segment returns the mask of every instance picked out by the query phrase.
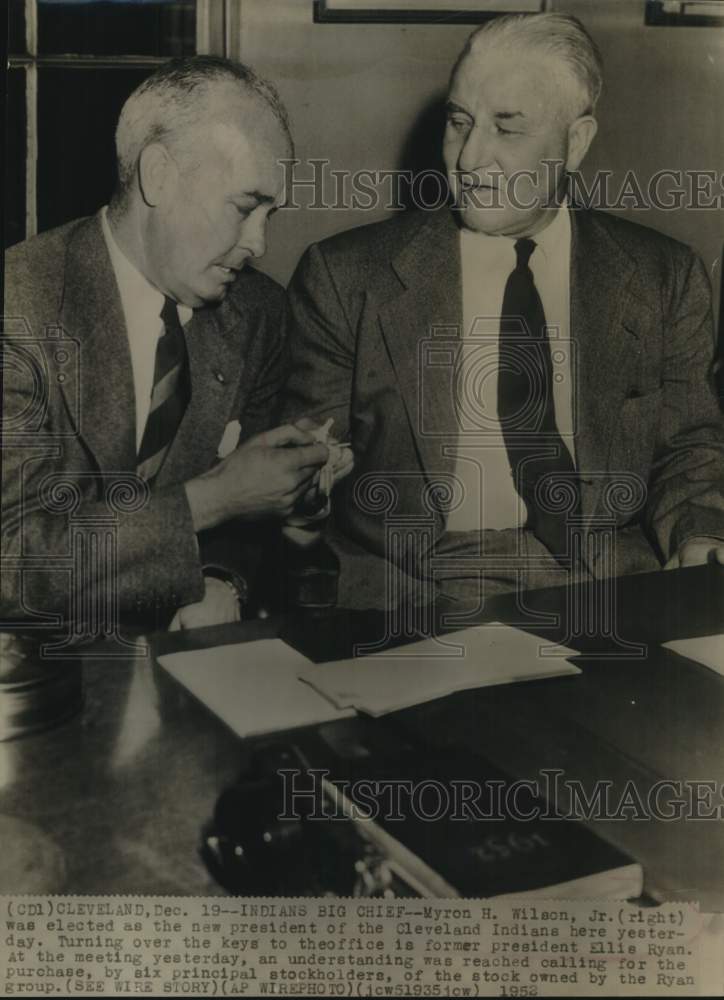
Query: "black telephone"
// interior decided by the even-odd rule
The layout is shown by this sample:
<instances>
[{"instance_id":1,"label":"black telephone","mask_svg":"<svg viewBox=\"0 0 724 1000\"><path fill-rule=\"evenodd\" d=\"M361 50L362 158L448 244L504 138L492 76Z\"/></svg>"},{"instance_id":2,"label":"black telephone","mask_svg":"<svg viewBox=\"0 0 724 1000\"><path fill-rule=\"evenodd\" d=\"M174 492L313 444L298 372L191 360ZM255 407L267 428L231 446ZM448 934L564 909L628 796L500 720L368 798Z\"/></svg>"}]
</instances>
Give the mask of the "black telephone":
<instances>
[{"instance_id":1,"label":"black telephone","mask_svg":"<svg viewBox=\"0 0 724 1000\"><path fill-rule=\"evenodd\" d=\"M295 818L281 818L285 812L285 786L280 771L291 769L307 772L307 763L299 748L291 744L271 744L255 755L248 770L220 795L215 807L213 819L203 828L201 854L210 872L219 884L234 895L310 895L316 896L411 895L386 869L384 860L373 846L366 842L349 820L320 819L320 811L310 797L294 802ZM309 784L318 791L319 785Z\"/></svg>"},{"instance_id":2,"label":"black telephone","mask_svg":"<svg viewBox=\"0 0 724 1000\"><path fill-rule=\"evenodd\" d=\"M254 755L249 770L219 796L212 821L204 828L201 854L209 870L218 883L235 895L280 895L349 896L362 894L356 886L360 879L359 861L365 854L365 845L348 821L309 819L314 810L312 800L294 805L298 818L280 818L284 813L284 782L278 771L284 769L306 770L306 764L299 750L291 744L274 744Z\"/></svg>"}]
</instances>

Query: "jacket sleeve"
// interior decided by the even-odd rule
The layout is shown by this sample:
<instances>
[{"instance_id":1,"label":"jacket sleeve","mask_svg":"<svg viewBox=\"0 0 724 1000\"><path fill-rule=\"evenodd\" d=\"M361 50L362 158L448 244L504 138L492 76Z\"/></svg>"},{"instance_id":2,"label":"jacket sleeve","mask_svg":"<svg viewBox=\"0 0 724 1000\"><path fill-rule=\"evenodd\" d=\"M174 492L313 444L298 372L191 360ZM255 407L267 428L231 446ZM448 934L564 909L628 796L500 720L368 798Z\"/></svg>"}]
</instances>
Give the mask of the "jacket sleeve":
<instances>
[{"instance_id":1,"label":"jacket sleeve","mask_svg":"<svg viewBox=\"0 0 724 1000\"><path fill-rule=\"evenodd\" d=\"M244 401L239 410L238 418L241 425L240 441L244 441L276 425L275 413L288 372L289 358L287 348L285 302L283 291L275 286L268 286L263 310L260 310L256 336L259 341L259 348L246 378L252 380L253 384L244 386ZM219 575L233 583L244 597L250 594L260 570L264 550L273 544L279 529L277 522L251 522L239 519L234 519L212 529L199 533L199 539L202 567L209 569L212 575Z\"/></svg>"},{"instance_id":2,"label":"jacket sleeve","mask_svg":"<svg viewBox=\"0 0 724 1000\"><path fill-rule=\"evenodd\" d=\"M288 288L289 355L290 373L280 410L280 420L285 423L306 416L322 422L331 417L335 420L331 431L338 440L350 440L350 413L355 361L355 334L324 256L319 246L313 246L303 255Z\"/></svg>"},{"instance_id":3,"label":"jacket sleeve","mask_svg":"<svg viewBox=\"0 0 724 1000\"><path fill-rule=\"evenodd\" d=\"M675 281L669 313L672 321L666 331L662 375L662 412L658 440L649 482L649 491L645 515L647 527L656 540L665 560L673 555L684 542L696 536L724 537L724 427L711 377L713 341L710 287L701 259L683 250L675 266Z\"/></svg>"},{"instance_id":4,"label":"jacket sleeve","mask_svg":"<svg viewBox=\"0 0 724 1000\"><path fill-rule=\"evenodd\" d=\"M13 343L3 343L3 429L0 457L2 464L2 558L0 614L5 622L51 613L66 618L104 618L112 600L122 611L143 615L152 610L157 617L179 605L197 600L204 594L197 541L186 496L182 484L148 494L140 480L124 472L101 474L83 452L60 401L13 356Z\"/></svg>"}]
</instances>

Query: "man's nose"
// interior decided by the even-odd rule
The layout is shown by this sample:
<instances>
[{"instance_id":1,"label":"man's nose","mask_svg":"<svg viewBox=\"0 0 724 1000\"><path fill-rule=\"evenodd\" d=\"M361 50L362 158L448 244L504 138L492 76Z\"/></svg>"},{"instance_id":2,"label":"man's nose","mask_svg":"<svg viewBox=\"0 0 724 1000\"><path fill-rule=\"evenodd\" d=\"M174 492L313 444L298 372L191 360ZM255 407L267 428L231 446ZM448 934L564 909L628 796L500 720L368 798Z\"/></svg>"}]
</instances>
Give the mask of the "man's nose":
<instances>
[{"instance_id":1,"label":"man's nose","mask_svg":"<svg viewBox=\"0 0 724 1000\"><path fill-rule=\"evenodd\" d=\"M255 218L253 213L246 221L241 231L238 243L242 246L255 258L261 258L264 254L266 250L266 216Z\"/></svg>"},{"instance_id":2,"label":"man's nose","mask_svg":"<svg viewBox=\"0 0 724 1000\"><path fill-rule=\"evenodd\" d=\"M491 166L495 161L494 139L491 135L480 128L475 127L470 130L458 157L458 169L464 172L471 172Z\"/></svg>"}]
</instances>

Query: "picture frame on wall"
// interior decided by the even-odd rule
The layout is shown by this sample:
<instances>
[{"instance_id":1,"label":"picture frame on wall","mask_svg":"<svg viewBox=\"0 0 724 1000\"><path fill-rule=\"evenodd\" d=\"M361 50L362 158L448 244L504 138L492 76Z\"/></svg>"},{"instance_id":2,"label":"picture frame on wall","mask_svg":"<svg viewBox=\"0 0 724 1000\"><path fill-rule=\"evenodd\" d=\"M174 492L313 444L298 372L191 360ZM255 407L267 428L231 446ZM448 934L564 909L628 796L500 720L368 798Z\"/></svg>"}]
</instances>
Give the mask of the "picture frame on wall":
<instances>
[{"instance_id":1,"label":"picture frame on wall","mask_svg":"<svg viewBox=\"0 0 724 1000\"><path fill-rule=\"evenodd\" d=\"M647 0L645 11L645 22L647 26L658 27L724 27L724 0Z\"/></svg>"},{"instance_id":2,"label":"picture frame on wall","mask_svg":"<svg viewBox=\"0 0 724 1000\"><path fill-rule=\"evenodd\" d=\"M443 23L479 24L499 14L512 13L534 13L545 9L546 0L452 0L373 0L314 0L314 20L318 23Z\"/></svg>"}]
</instances>

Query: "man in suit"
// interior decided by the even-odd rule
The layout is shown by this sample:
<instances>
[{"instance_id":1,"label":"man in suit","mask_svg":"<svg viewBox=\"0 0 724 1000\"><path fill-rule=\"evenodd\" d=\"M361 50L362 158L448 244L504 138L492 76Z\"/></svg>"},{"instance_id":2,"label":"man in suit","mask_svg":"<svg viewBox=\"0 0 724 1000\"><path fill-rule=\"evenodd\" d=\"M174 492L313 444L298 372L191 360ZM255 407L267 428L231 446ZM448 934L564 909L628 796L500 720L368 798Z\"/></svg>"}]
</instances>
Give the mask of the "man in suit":
<instances>
[{"instance_id":1,"label":"man in suit","mask_svg":"<svg viewBox=\"0 0 724 1000\"><path fill-rule=\"evenodd\" d=\"M688 248L652 230L602 213L577 209L566 199L567 175L578 169L596 133L595 106L603 83L600 55L581 23L565 14L545 14L496 17L472 35L451 74L443 150L453 207L407 212L387 221L343 233L307 250L290 285L292 374L286 390L285 415L334 416L337 433L351 437L357 470L338 509L344 536L453 598L475 603L484 595L724 558L724 441L718 408L707 378L713 346L708 282L702 264ZM388 569L372 587L373 604L388 604L395 600ZM350 561L365 565L357 549L348 546Z\"/></svg>"},{"instance_id":2,"label":"man in suit","mask_svg":"<svg viewBox=\"0 0 724 1000\"><path fill-rule=\"evenodd\" d=\"M2 618L7 621L101 618L110 629L115 612L182 628L237 620L247 583L244 540L259 538L261 524L286 517L329 455L310 432L290 426L271 428L271 411L285 374L283 290L246 263L264 254L267 221L284 196L280 160L290 154L291 140L286 114L274 89L242 65L212 56L167 62L127 99L116 130L119 183L110 204L92 218L80 219L12 248L6 256L3 427Z\"/></svg>"}]
</instances>

